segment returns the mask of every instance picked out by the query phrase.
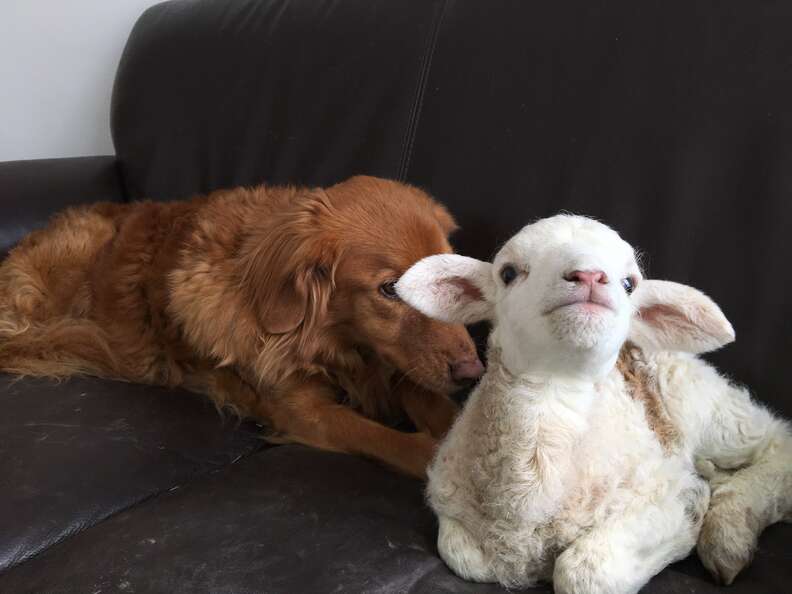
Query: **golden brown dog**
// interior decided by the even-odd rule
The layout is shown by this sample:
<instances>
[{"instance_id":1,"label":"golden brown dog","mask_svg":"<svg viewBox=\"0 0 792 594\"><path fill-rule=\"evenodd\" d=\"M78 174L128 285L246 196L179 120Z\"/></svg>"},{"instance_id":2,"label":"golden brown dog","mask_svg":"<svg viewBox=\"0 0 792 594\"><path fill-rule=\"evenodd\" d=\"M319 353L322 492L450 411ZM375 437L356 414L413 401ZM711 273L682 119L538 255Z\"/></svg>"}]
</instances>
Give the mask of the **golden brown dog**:
<instances>
[{"instance_id":1,"label":"golden brown dog","mask_svg":"<svg viewBox=\"0 0 792 594\"><path fill-rule=\"evenodd\" d=\"M238 188L180 202L116 204L103 203L68 210L55 217L48 227L27 236L0 266L0 369L17 374L61 377L81 373L145 383L181 386L209 395L217 404L268 424L273 439L373 457L414 476L423 476L437 439L448 429L457 409L446 394L482 373L482 367L465 327L431 321L399 301L392 285L407 268L426 255L451 251L446 237L456 225L447 211L418 189L399 183L368 177L356 177L324 190L281 187ZM405 412L420 431L415 433L398 432L378 422L398 419Z\"/></svg>"}]
</instances>

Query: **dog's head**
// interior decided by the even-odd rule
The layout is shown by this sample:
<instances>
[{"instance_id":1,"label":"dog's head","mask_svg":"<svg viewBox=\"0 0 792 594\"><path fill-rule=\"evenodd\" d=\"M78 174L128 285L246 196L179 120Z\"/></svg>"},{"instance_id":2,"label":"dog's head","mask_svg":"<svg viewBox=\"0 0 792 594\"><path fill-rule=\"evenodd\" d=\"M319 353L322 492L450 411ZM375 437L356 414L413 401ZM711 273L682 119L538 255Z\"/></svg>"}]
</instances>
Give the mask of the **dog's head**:
<instances>
[{"instance_id":1,"label":"dog's head","mask_svg":"<svg viewBox=\"0 0 792 594\"><path fill-rule=\"evenodd\" d=\"M333 352L355 349L375 357L430 390L449 392L479 377L484 370L465 326L430 319L402 302L393 287L401 275L416 262L429 255L452 252L447 235L457 226L447 210L414 186L360 175L324 190L318 189L296 196L286 210L268 223L268 236L259 235L260 246L245 259L245 285L255 289L256 307L262 328L268 334L293 335L299 355L309 360L331 359Z\"/></svg>"}]
</instances>

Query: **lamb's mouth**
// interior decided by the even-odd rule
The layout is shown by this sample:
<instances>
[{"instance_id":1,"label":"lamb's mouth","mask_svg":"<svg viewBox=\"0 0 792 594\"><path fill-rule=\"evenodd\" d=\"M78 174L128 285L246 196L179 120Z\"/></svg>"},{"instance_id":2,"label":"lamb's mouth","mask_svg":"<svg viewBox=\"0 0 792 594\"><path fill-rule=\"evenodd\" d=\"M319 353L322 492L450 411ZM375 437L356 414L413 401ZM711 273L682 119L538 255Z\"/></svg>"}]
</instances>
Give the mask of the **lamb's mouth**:
<instances>
[{"instance_id":1,"label":"lamb's mouth","mask_svg":"<svg viewBox=\"0 0 792 594\"><path fill-rule=\"evenodd\" d=\"M595 311L606 310L615 313L615 311L611 304L595 297L591 297L587 298L573 298L562 301L562 302L551 307L542 314L545 315L549 315L564 308L575 306L579 306L588 311Z\"/></svg>"}]
</instances>

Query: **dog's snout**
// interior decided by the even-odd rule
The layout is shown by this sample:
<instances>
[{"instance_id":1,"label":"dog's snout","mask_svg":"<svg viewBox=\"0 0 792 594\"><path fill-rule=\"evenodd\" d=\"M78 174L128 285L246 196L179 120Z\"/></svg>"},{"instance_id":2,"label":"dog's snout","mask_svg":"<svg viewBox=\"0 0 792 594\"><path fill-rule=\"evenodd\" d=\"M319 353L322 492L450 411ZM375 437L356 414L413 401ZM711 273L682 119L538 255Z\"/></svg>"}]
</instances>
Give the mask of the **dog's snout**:
<instances>
[{"instance_id":1,"label":"dog's snout","mask_svg":"<svg viewBox=\"0 0 792 594\"><path fill-rule=\"evenodd\" d=\"M471 359L467 359L455 362L449 365L451 377L455 383L462 384L471 382L479 378L484 373L484 367L481 361L476 357Z\"/></svg>"},{"instance_id":2,"label":"dog's snout","mask_svg":"<svg viewBox=\"0 0 792 594\"><path fill-rule=\"evenodd\" d=\"M591 286L595 284L608 284L608 278L604 271L598 270L574 270L564 274L563 277L565 281Z\"/></svg>"}]
</instances>

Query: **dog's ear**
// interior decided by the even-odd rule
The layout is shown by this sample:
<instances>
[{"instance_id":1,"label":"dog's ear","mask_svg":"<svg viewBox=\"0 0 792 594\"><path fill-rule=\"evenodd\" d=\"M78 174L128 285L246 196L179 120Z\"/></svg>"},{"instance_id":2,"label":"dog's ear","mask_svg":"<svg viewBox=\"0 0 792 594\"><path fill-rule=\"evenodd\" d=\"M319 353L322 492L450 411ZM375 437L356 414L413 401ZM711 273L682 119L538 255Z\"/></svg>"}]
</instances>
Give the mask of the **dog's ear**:
<instances>
[{"instance_id":1,"label":"dog's ear","mask_svg":"<svg viewBox=\"0 0 792 594\"><path fill-rule=\"evenodd\" d=\"M301 327L307 330L317 326L325 316L332 291L336 260L333 247L322 239L317 218L327 206L325 194L296 197L300 202L297 207L277 215L263 227L256 229L246 241L245 253L240 259L243 290L250 295L262 329L268 334L287 334Z\"/></svg>"},{"instance_id":2,"label":"dog's ear","mask_svg":"<svg viewBox=\"0 0 792 594\"><path fill-rule=\"evenodd\" d=\"M459 227L455 220L448 210L442 205L438 203L435 203L433 209L435 217L444 233L447 237L459 229Z\"/></svg>"},{"instance_id":3,"label":"dog's ear","mask_svg":"<svg viewBox=\"0 0 792 594\"><path fill-rule=\"evenodd\" d=\"M330 293L330 284L324 281L326 276L321 265L308 263L308 266L300 266L299 270L285 271L273 284L271 288L260 288L258 312L262 327L268 334L285 334L293 331L305 323L307 317L313 322L325 312Z\"/></svg>"}]
</instances>

